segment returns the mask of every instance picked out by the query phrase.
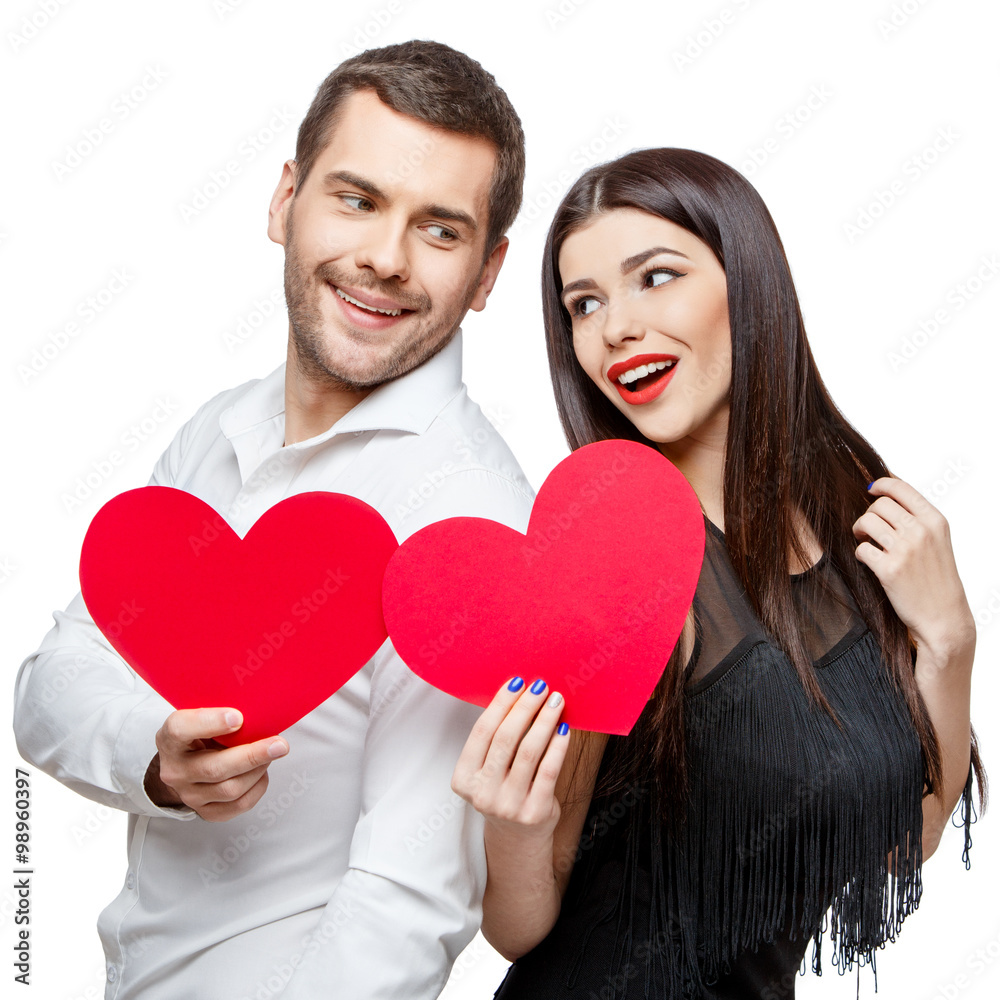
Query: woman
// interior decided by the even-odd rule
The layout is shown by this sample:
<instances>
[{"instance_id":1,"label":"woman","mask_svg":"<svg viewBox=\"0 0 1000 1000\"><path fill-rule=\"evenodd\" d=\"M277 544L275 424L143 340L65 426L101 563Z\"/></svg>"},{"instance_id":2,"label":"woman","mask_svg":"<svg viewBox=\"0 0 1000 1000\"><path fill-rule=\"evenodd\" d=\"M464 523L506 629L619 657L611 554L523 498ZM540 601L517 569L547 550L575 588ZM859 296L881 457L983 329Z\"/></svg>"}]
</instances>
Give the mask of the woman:
<instances>
[{"instance_id":1,"label":"woman","mask_svg":"<svg viewBox=\"0 0 1000 1000\"><path fill-rule=\"evenodd\" d=\"M984 802L986 789L968 713L976 627L955 566L946 519L909 484L891 476L878 454L834 406L815 367L782 245L762 199L741 175L713 157L683 149L640 150L584 173L558 208L544 249L543 296L548 353L560 416L571 449L604 438L630 438L657 448L681 470L699 497L705 517L706 553L693 606L655 692L627 738L565 731L559 692L515 677L484 711L456 767L453 787L485 815L489 877L484 903L483 934L513 964L496 996L505 1000L532 997L790 997L810 938L817 973L825 935L841 970L868 963L919 902L921 862L933 852L956 803L963 798L967 853L973 770ZM642 558L641 533L623 510L624 558Z\"/></svg>"}]
</instances>

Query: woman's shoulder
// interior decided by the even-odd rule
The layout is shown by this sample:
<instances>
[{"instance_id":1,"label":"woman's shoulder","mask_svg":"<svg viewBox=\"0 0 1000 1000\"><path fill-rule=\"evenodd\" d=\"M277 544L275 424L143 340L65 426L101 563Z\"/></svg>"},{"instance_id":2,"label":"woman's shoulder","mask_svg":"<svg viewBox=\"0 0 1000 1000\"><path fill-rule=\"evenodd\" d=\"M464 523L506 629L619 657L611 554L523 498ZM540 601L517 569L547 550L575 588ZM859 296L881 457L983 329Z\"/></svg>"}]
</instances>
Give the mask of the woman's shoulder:
<instances>
[{"instance_id":1,"label":"woman's shoulder","mask_svg":"<svg viewBox=\"0 0 1000 1000\"><path fill-rule=\"evenodd\" d=\"M749 656L781 654L781 648L761 620L731 562L724 533L706 515L706 542L704 559L691 609L679 642L687 690L692 693L703 690L729 667ZM802 539L808 565L790 553L790 581L792 598L800 624L799 631L810 659L817 666L824 666L848 638L856 638L866 631L867 625L848 585L837 568L829 550L820 544L814 531L807 527Z\"/></svg>"}]
</instances>

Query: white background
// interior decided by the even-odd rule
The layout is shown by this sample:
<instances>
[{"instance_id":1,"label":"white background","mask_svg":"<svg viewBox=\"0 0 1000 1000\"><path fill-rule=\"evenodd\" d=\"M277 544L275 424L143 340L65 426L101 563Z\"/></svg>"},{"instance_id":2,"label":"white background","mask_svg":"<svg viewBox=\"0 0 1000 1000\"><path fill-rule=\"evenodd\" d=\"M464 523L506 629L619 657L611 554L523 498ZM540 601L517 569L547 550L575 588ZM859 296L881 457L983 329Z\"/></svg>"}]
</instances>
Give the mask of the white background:
<instances>
[{"instance_id":1,"label":"white background","mask_svg":"<svg viewBox=\"0 0 1000 1000\"><path fill-rule=\"evenodd\" d=\"M156 6L116 0L15 2L0 14L0 93L4 94L0 266L4 327L0 388L6 428L1 549L5 699L21 662L77 589L76 562L89 518L114 494L145 483L156 458L195 408L219 390L270 372L283 359L286 329L281 307L282 251L265 236L267 205L301 118L322 78L356 47L420 37L442 40L473 55L495 74L523 118L529 156L524 208L489 308L465 322L466 384L504 433L536 489L567 451L556 418L544 352L538 286L541 244L556 201L582 168L637 147L672 145L704 150L743 170L761 191L786 244L817 363L837 403L898 474L947 515L966 594L979 622L973 711L987 762L1000 782L996 716L1000 597L996 523L997 269L983 264L998 253L996 6L984 0L669 2L598 0L482 4L427 0L377 0L371 6L303 0L189 0ZM103 962L95 927L96 914L117 893L125 868L125 819L74 794L33 769L33 996L53 1000L102 996ZM880 998L996 997L1000 983L999 837L991 814L974 827L973 870L961 864L961 832L952 829L925 868L924 902L878 961ZM507 965L478 937L458 962L446 997L491 997ZM799 997L854 997L856 982L829 969L798 981ZM10 887L0 890L4 978L14 936ZM88 323L86 300L107 287L118 270L129 280ZM113 126L87 156L85 139L104 117ZM71 504L78 479L96 475L97 489ZM10 783L18 758L9 732L3 738ZM212 177L234 159L239 167L219 191ZM275 293L280 304L264 322L259 304ZM181 214L199 192L206 199L196 215ZM863 971L860 995L874 996L871 973ZM13 795L0 827L13 829ZM103 464L116 449L125 459L109 470Z\"/></svg>"}]
</instances>

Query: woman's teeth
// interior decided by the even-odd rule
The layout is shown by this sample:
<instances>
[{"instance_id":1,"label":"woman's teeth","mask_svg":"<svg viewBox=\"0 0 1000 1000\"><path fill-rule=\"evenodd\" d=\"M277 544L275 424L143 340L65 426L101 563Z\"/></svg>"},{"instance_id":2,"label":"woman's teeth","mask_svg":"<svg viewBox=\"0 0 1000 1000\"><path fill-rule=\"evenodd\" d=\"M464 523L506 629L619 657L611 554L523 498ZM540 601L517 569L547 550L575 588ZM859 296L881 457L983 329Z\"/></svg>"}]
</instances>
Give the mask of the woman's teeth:
<instances>
[{"instance_id":1,"label":"woman's teeth","mask_svg":"<svg viewBox=\"0 0 1000 1000\"><path fill-rule=\"evenodd\" d=\"M663 370L668 367L671 367L677 362L673 361L662 361L649 364L643 365L627 371L618 376L618 382L623 385L633 382L655 371Z\"/></svg>"},{"instance_id":2,"label":"woman's teeth","mask_svg":"<svg viewBox=\"0 0 1000 1000\"><path fill-rule=\"evenodd\" d=\"M380 309L365 304L350 296L339 288L335 288L336 293L343 299L356 306L365 310L390 316L398 316L402 314L403 309Z\"/></svg>"}]
</instances>

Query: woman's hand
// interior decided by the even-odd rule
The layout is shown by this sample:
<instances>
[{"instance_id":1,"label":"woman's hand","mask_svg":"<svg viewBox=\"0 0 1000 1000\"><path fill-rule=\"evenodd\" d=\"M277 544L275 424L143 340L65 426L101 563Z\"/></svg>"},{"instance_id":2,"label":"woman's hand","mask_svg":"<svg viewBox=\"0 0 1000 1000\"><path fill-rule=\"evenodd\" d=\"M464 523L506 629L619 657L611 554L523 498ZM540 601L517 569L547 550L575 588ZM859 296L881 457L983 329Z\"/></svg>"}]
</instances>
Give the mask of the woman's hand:
<instances>
[{"instance_id":1,"label":"woman's hand","mask_svg":"<svg viewBox=\"0 0 1000 1000\"><path fill-rule=\"evenodd\" d=\"M909 629L916 646L915 678L939 743L941 755L941 778L936 795L925 795L923 802L922 857L925 862L937 847L950 816L963 791L969 770L971 734L970 720L971 680L976 638L975 622L957 571L947 519L914 488L896 477L882 477L873 483L870 493L881 494L853 526L855 537L871 539L859 543L855 555L876 574L896 612Z\"/></svg>"},{"instance_id":2,"label":"woman's hand","mask_svg":"<svg viewBox=\"0 0 1000 1000\"><path fill-rule=\"evenodd\" d=\"M537 680L529 686L518 676L502 687L475 725L458 760L452 780L452 789L487 818L487 823L508 836L550 839L560 818L560 807L555 790L570 740L568 725L558 722L564 702L560 693L550 693L544 680Z\"/></svg>"},{"instance_id":3,"label":"woman's hand","mask_svg":"<svg viewBox=\"0 0 1000 1000\"><path fill-rule=\"evenodd\" d=\"M956 567L948 523L944 516L912 486L898 478L887 476L875 480L869 492L878 497L852 527L855 538L864 539L857 547L855 556L875 573L900 619L907 625L919 651L923 648L934 651L962 647L975 635L975 623Z\"/></svg>"}]
</instances>

